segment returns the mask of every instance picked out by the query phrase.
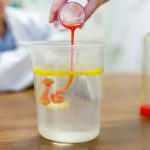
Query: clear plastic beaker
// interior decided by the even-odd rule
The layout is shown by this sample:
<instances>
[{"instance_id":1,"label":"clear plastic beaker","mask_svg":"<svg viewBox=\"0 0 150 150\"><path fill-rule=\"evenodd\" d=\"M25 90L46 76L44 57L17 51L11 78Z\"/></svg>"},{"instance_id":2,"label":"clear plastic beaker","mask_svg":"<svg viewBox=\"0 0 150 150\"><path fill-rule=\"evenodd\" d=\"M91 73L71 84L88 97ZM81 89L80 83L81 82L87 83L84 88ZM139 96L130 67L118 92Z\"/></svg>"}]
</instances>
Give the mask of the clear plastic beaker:
<instances>
[{"instance_id":1,"label":"clear plastic beaker","mask_svg":"<svg viewBox=\"0 0 150 150\"><path fill-rule=\"evenodd\" d=\"M142 80L142 101L141 105L140 110L141 115L145 116L149 116L150 118L150 33L149 33L145 36L144 43L143 59L143 65Z\"/></svg>"},{"instance_id":2,"label":"clear plastic beaker","mask_svg":"<svg viewBox=\"0 0 150 150\"><path fill-rule=\"evenodd\" d=\"M31 44L32 54L32 58L34 77L34 81L36 100L37 111L38 121L38 130L40 135L50 140L58 142L73 143L85 142L91 140L95 138L99 135L100 127L100 111L101 89L101 82L103 70L103 57L104 44L99 42L76 42L76 44L71 47L70 42L41 42ZM73 65L71 62L71 58L73 55ZM71 53L71 49L73 49L73 54Z\"/></svg>"}]
</instances>

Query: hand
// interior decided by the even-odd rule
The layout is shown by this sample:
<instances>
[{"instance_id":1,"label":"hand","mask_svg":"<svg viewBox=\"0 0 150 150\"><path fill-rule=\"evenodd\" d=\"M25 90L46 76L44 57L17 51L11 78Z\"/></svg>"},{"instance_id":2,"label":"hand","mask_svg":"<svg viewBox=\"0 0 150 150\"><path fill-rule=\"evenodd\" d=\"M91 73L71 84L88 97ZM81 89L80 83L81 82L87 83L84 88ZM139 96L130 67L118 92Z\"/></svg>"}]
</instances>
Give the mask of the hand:
<instances>
[{"instance_id":1,"label":"hand","mask_svg":"<svg viewBox=\"0 0 150 150\"><path fill-rule=\"evenodd\" d=\"M85 7L86 16L86 20L95 12L97 8L107 1L108 0L88 0L87 5ZM59 10L62 5L68 1L69 0L54 0L51 10L50 16L50 20L49 20L51 23L57 20L57 15Z\"/></svg>"}]
</instances>

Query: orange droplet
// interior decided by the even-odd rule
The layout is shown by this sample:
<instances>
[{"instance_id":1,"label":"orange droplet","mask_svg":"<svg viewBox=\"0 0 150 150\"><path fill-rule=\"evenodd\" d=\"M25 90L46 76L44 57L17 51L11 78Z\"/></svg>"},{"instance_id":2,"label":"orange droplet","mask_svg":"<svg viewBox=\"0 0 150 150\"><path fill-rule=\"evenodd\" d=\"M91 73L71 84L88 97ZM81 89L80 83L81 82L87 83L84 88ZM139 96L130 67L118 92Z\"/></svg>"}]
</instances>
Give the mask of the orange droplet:
<instances>
[{"instance_id":1,"label":"orange droplet","mask_svg":"<svg viewBox=\"0 0 150 150\"><path fill-rule=\"evenodd\" d=\"M45 86L52 86L50 85L54 83L55 82L51 79L44 79L43 81L42 79L42 84L43 82Z\"/></svg>"},{"instance_id":2,"label":"orange droplet","mask_svg":"<svg viewBox=\"0 0 150 150\"><path fill-rule=\"evenodd\" d=\"M44 99L41 98L40 100L41 104L46 105L48 105L50 103L49 99L46 98Z\"/></svg>"},{"instance_id":3,"label":"orange droplet","mask_svg":"<svg viewBox=\"0 0 150 150\"><path fill-rule=\"evenodd\" d=\"M53 103L62 103L64 101L64 97L62 95L52 94L51 95L51 99Z\"/></svg>"},{"instance_id":4,"label":"orange droplet","mask_svg":"<svg viewBox=\"0 0 150 150\"><path fill-rule=\"evenodd\" d=\"M50 101L48 97L49 92L51 85L55 82L51 79L45 79L41 81L43 82L42 83L46 86L45 87L41 95L40 100L41 104L46 105L50 103Z\"/></svg>"}]
</instances>

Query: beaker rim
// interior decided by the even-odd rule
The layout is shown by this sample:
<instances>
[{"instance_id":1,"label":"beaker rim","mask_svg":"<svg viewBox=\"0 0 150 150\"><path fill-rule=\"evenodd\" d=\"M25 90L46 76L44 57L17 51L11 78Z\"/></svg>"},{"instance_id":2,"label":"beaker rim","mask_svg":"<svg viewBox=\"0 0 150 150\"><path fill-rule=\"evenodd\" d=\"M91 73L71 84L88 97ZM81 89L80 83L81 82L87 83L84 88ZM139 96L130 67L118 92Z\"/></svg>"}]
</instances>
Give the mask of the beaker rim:
<instances>
[{"instance_id":1,"label":"beaker rim","mask_svg":"<svg viewBox=\"0 0 150 150\"><path fill-rule=\"evenodd\" d=\"M70 41L35 41L28 43L24 43L27 45L33 47L44 47L42 48L46 47L44 48L49 47L63 47L61 48L65 47L63 48L68 47L98 47L102 48L105 47L105 43L104 42L95 40L96 41L76 41L74 45L73 44L72 46Z\"/></svg>"}]
</instances>

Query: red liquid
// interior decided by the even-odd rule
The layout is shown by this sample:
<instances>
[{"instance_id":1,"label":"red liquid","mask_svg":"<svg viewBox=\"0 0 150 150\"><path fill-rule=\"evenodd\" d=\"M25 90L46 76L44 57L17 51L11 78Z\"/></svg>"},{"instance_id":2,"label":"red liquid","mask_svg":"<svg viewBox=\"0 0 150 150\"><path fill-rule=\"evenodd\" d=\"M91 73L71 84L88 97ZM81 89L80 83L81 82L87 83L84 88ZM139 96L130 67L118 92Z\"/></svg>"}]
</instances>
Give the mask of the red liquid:
<instances>
[{"instance_id":1,"label":"red liquid","mask_svg":"<svg viewBox=\"0 0 150 150\"><path fill-rule=\"evenodd\" d=\"M52 83L53 85L54 81L49 79L50 80L45 80L41 81L45 84L45 88L43 92L42 93L41 98L40 100L43 105L47 105L51 102L56 103L62 103L64 100L63 92L64 93L68 90L71 85L74 78L73 75L69 75L68 78L68 79L65 85L62 87L56 90L56 92L51 94L50 96L50 100L48 97L49 91ZM81 25L80 24L77 24L73 25L65 25L63 26L71 30L71 45L74 45L74 35L76 28L77 28ZM74 61L74 50L72 46L71 51L71 71L73 71Z\"/></svg>"},{"instance_id":2,"label":"red liquid","mask_svg":"<svg viewBox=\"0 0 150 150\"><path fill-rule=\"evenodd\" d=\"M150 104L144 104L146 105L142 105L140 108L140 114L143 116L149 116L150 118Z\"/></svg>"},{"instance_id":3,"label":"red liquid","mask_svg":"<svg viewBox=\"0 0 150 150\"><path fill-rule=\"evenodd\" d=\"M67 25L63 24L64 27L69 29L70 31L71 29L71 45L74 45L74 41L75 37L74 39L75 31L76 29L80 27L80 24ZM71 72L73 69L73 65L74 63L73 64L74 60L74 56L73 58L74 54L74 51L72 47L71 52Z\"/></svg>"},{"instance_id":4,"label":"red liquid","mask_svg":"<svg viewBox=\"0 0 150 150\"><path fill-rule=\"evenodd\" d=\"M80 24L67 25L63 24L64 27L71 30L71 45L74 45L74 33L76 29L80 27Z\"/></svg>"},{"instance_id":5,"label":"red liquid","mask_svg":"<svg viewBox=\"0 0 150 150\"><path fill-rule=\"evenodd\" d=\"M64 86L56 90L56 92L51 94L51 99L53 103L60 103L64 101L64 98L63 93L65 93L70 87L73 81L74 77L73 75L69 75L66 83ZM71 30L71 45L74 45L74 33L76 29L77 28L81 25L78 24L74 24L76 25L71 25L67 26L69 25L65 25L63 26ZM74 61L74 50L72 46L71 51L71 62L70 66L71 64L70 68L71 66L71 71L73 71Z\"/></svg>"}]
</instances>

